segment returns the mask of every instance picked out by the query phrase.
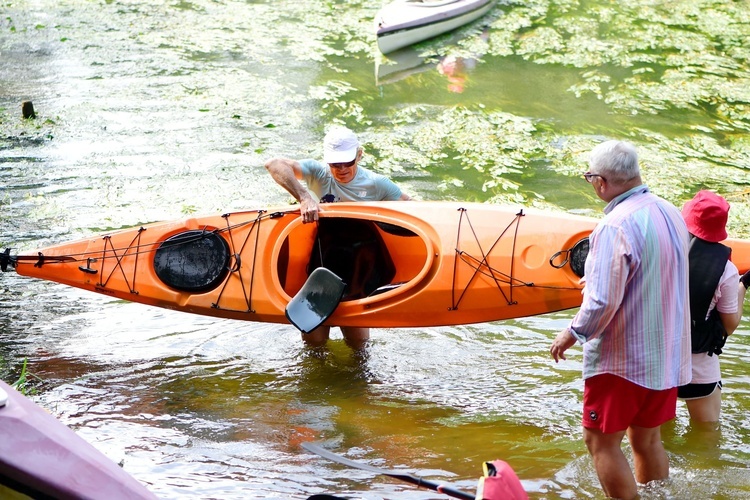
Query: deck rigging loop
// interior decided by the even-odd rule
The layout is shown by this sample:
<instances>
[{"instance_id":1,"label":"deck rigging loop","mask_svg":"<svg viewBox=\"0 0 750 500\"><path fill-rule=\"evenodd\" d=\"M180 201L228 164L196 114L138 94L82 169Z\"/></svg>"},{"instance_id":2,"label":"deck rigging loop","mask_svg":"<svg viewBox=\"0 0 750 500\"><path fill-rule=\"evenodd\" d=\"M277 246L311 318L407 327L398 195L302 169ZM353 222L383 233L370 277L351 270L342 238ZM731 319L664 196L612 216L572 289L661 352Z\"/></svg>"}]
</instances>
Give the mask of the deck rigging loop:
<instances>
[{"instance_id":1,"label":"deck rigging loop","mask_svg":"<svg viewBox=\"0 0 750 500\"><path fill-rule=\"evenodd\" d=\"M106 287L108 282L118 269L122 276L131 293L138 294L135 285L135 278L137 274L138 260L140 252L134 251L129 254L128 251L134 248L139 250L141 237L146 228L140 227L128 246L120 254L114 247L111 241L111 236L109 235L103 237L102 263L101 268L100 280L96 285L100 287ZM129 279L122 265L123 260L127 257L132 255L135 256L135 263L133 267L132 277ZM113 267L109 272L105 280L105 261L108 251L112 253L116 261Z\"/></svg>"},{"instance_id":2,"label":"deck rigging loop","mask_svg":"<svg viewBox=\"0 0 750 500\"><path fill-rule=\"evenodd\" d=\"M550 258L549 262L552 267L559 269L570 263L571 270L581 279L584 275L585 262L589 251L589 238L587 237L576 242L572 248L557 252ZM564 258L559 264L553 262L559 258Z\"/></svg>"},{"instance_id":3,"label":"deck rigging loop","mask_svg":"<svg viewBox=\"0 0 750 500\"><path fill-rule=\"evenodd\" d=\"M239 272L242 266L241 265L241 255L238 253L233 253L230 257L229 273L234 273Z\"/></svg>"},{"instance_id":4,"label":"deck rigging loop","mask_svg":"<svg viewBox=\"0 0 750 500\"><path fill-rule=\"evenodd\" d=\"M451 310L456 310L473 281L481 274L492 279L508 305L513 305L517 303L513 299L513 286L534 286L533 283L524 282L515 278L513 274L515 246L521 218L525 215L521 209L498 236L486 252L483 248L469 217L467 209L459 208L460 216L457 232L452 287L451 293L452 297L452 303ZM508 272L503 272L489 265L488 256L511 228L513 226L511 260ZM459 248L461 239L461 230L464 220L468 224L482 258L475 257ZM455 296L457 272L459 260L467 264L475 270L456 300ZM508 285L509 292L508 295L501 285Z\"/></svg>"},{"instance_id":5,"label":"deck rigging loop","mask_svg":"<svg viewBox=\"0 0 750 500\"><path fill-rule=\"evenodd\" d=\"M259 210L256 217L239 224L230 225L230 218L233 214L223 214L227 227L216 231L228 233L229 250L234 259L234 264L230 270L229 277L223 280L222 287L217 296L216 302L212 303L212 308L230 310L221 306L222 297L231 279L238 278L246 308L243 312L255 313L252 307L252 294L254 283L257 251L260 238L260 224L263 219L268 218L273 219L281 217L291 212L274 212L268 215L266 210ZM240 257L254 232L254 238L251 265L249 271L249 279L244 276L242 262ZM233 230L248 224L252 224L238 248Z\"/></svg>"}]
</instances>

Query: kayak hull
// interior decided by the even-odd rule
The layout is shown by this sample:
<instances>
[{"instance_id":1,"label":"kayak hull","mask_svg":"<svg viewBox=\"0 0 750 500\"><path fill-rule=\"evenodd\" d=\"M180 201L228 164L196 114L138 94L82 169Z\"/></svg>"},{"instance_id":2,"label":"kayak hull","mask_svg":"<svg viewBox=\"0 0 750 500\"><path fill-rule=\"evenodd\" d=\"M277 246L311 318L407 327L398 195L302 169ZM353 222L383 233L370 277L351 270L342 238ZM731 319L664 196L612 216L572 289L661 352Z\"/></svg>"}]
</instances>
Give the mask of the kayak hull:
<instances>
[{"instance_id":1,"label":"kayak hull","mask_svg":"<svg viewBox=\"0 0 750 500\"><path fill-rule=\"evenodd\" d=\"M406 0L399 0L384 6L375 17L375 26L378 48L384 55L458 28L474 21L485 15L493 6L496 0L466 0L426 1L422 2Z\"/></svg>"},{"instance_id":2,"label":"kayak hull","mask_svg":"<svg viewBox=\"0 0 750 500\"><path fill-rule=\"evenodd\" d=\"M312 269L323 264L343 278L350 292L326 321L328 325L370 327L411 327L467 324L537 315L580 306L581 296L580 271L574 270L574 254L598 222L594 218L515 207L454 202L371 202L326 204L319 225L302 223L297 206L240 212L158 223L41 249L33 254L16 256L13 262L19 274L53 281L120 299L197 314L257 322L288 323L284 308L303 287ZM750 241L734 241L733 259L740 268L750 266ZM326 235L324 229L339 224L338 234Z\"/></svg>"},{"instance_id":3,"label":"kayak hull","mask_svg":"<svg viewBox=\"0 0 750 500\"><path fill-rule=\"evenodd\" d=\"M157 499L142 484L43 409L39 407L5 383L0 380L0 498L25 498L18 493L34 498L81 499Z\"/></svg>"}]
</instances>

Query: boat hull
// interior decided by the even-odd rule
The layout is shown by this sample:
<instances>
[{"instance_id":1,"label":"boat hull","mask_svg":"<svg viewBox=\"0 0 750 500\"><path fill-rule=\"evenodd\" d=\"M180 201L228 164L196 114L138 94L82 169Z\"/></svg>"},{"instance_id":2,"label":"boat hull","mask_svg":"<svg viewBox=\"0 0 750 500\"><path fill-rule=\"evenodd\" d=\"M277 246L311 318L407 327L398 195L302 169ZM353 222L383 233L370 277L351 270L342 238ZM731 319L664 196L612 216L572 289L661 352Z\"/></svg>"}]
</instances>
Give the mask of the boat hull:
<instances>
[{"instance_id":1,"label":"boat hull","mask_svg":"<svg viewBox=\"0 0 750 500\"><path fill-rule=\"evenodd\" d=\"M142 484L43 409L39 407L5 383L0 380L0 497L5 498L45 498L68 499L157 499Z\"/></svg>"},{"instance_id":2,"label":"boat hull","mask_svg":"<svg viewBox=\"0 0 750 500\"><path fill-rule=\"evenodd\" d=\"M397 1L383 7L375 17L375 26L378 48L384 55L458 28L474 21L485 15L493 6L496 0L459 0L442 2L427 2Z\"/></svg>"},{"instance_id":3,"label":"boat hull","mask_svg":"<svg viewBox=\"0 0 750 500\"><path fill-rule=\"evenodd\" d=\"M18 274L49 280L117 298L202 315L261 322L288 323L284 309L305 283L312 269L322 264L340 275L348 285L348 294L325 323L329 325L371 327L410 327L467 324L535 315L577 307L581 301L580 271L575 270L575 252L596 225L598 219L515 207L451 202L370 202L329 204L321 213L320 225L302 223L297 206L193 218L150 225L42 249L27 256L17 256L14 263ZM750 241L734 241L733 259L740 266L750 267ZM325 228L343 224L346 229L333 231L347 236L326 235ZM193 239L184 249L182 239Z\"/></svg>"}]
</instances>

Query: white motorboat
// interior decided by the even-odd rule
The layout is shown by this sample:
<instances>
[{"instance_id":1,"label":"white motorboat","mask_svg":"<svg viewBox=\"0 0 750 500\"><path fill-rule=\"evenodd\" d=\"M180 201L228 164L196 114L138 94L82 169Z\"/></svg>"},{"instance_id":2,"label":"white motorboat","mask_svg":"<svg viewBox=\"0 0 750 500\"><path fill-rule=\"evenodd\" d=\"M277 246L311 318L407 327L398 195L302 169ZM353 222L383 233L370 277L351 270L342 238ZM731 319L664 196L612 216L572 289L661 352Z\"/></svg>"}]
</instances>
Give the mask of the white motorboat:
<instances>
[{"instance_id":1,"label":"white motorboat","mask_svg":"<svg viewBox=\"0 0 750 500\"><path fill-rule=\"evenodd\" d=\"M375 26L378 46L383 55L453 30L476 20L483 16L493 7L497 0L397 0L384 6L375 17Z\"/></svg>"}]
</instances>

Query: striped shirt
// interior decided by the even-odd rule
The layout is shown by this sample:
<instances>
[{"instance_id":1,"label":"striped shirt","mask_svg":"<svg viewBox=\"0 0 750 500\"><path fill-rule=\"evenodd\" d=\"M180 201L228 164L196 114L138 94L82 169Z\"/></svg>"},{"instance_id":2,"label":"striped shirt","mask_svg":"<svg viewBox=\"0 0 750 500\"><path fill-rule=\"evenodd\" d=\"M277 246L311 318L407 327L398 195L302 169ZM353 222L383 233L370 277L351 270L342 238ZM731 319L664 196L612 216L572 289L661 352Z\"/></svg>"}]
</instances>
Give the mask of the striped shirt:
<instances>
[{"instance_id":1,"label":"striped shirt","mask_svg":"<svg viewBox=\"0 0 750 500\"><path fill-rule=\"evenodd\" d=\"M583 379L607 373L619 376L647 389L662 390L685 384L691 380L691 349L688 280L688 249L689 235L680 212L673 206L651 193L644 184L617 196L604 208L605 216L590 235L590 249L585 265L585 284L582 305L571 324L571 333L584 344Z\"/></svg>"}]
</instances>

